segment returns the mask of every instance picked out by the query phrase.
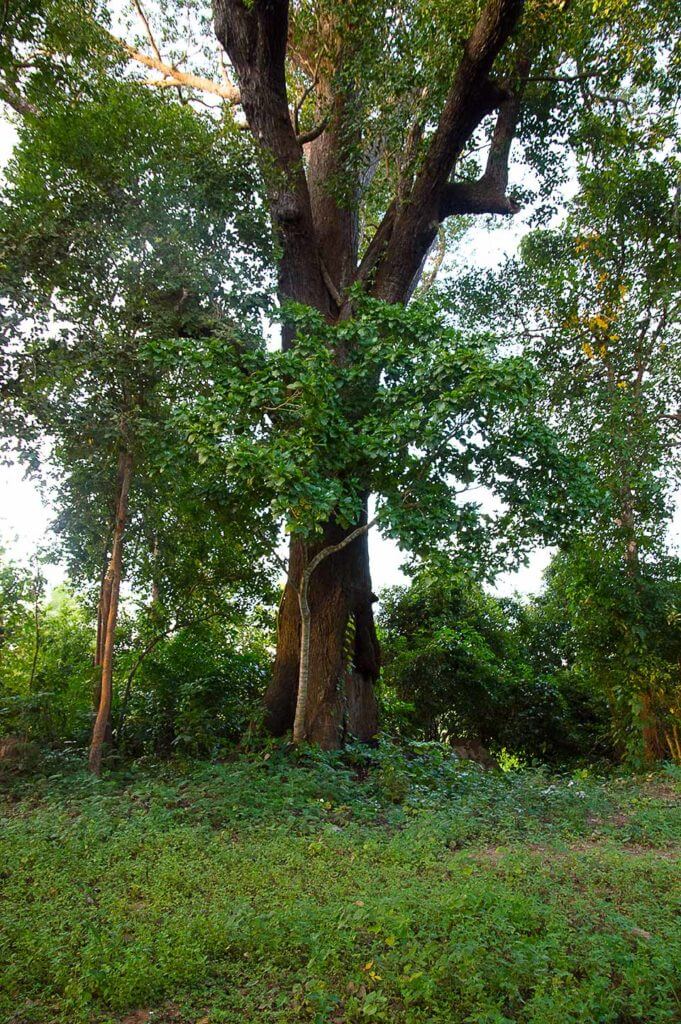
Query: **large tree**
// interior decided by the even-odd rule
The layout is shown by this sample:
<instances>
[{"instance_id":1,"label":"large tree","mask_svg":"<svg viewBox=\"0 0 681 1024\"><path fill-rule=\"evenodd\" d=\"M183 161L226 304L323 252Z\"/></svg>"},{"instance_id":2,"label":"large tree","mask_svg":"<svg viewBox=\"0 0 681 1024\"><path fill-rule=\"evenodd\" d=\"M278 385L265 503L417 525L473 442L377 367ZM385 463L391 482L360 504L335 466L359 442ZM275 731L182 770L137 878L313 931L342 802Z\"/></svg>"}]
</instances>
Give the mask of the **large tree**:
<instances>
[{"instance_id":1,"label":"large tree","mask_svg":"<svg viewBox=\"0 0 681 1024\"><path fill-rule=\"evenodd\" d=\"M573 104L600 102L589 89L597 79L615 94L644 48L649 61L651 49L632 37L632 28L649 23L652 14L645 5L600 15L590 7L565 14L565 5L531 4L522 22L523 0L489 0L478 14L466 5L453 11L450 4L399 3L386 10L368 3L214 0L215 30L233 66L243 112L263 156L269 204L280 247L279 297L313 306L334 322L354 315L349 287L359 281L372 296L389 303L407 303L415 288L441 224L454 215L516 213L519 204L506 194L509 155L528 95L523 138L540 172L550 168L550 142L564 142L571 128L565 91L530 89L538 83L574 86ZM372 615L372 590L365 534L324 560L311 580L309 600L315 614L310 647L310 685L315 691L307 727L308 738L332 745L346 726L356 736L369 739L375 728L373 685L379 669ZM292 726L299 673L300 610L295 591L310 555L294 539L290 550L289 583L281 606L275 676L266 696L269 727L277 734ZM333 515L320 532L318 550L338 543L357 526L343 530ZM352 618L359 625L352 658L344 650L344 624ZM482 174L473 179L473 146L488 144ZM283 346L295 345L295 332L284 325ZM301 114L308 113L309 131L301 131ZM340 348L334 354L341 363L348 355Z\"/></svg>"},{"instance_id":2,"label":"large tree","mask_svg":"<svg viewBox=\"0 0 681 1024\"><path fill-rule=\"evenodd\" d=\"M247 124L254 141L279 250L278 294L285 316L287 301L313 307L332 323L353 318L353 284L381 302L406 304L416 287L436 237L451 218L484 214L513 215L534 191L540 216L559 205L571 148L594 108L618 109L630 84L647 79L659 84L678 14L665 2L533 2L489 0L484 6L403 0L386 9L367 0L213 0L214 27L222 46L220 75L207 74L209 45L191 51L181 38L196 30L191 14L206 15L201 6L173 9L145 11L136 0L141 34L130 42L108 35L109 54L133 58L148 84L186 99L200 95L213 106L209 115ZM335 548L311 577L309 597L313 621L310 640L308 737L332 746L347 731L368 739L375 730L374 684L379 667L366 536L368 486L362 514L349 525L332 508L313 545L291 540L288 585L282 602L274 678L266 696L269 728L280 734L293 724L299 675L300 610L296 592L306 566L324 549ZM58 84L60 63L45 46L28 58L20 45L4 66L0 89L15 110L33 108L43 80ZM525 168L523 187L507 196L510 148L518 135ZM285 320L281 339L285 350L296 345L295 321ZM70 5L52 2L45 8L57 25ZM348 358L342 331L332 356L342 365ZM354 624L354 650L345 643L348 623Z\"/></svg>"}]
</instances>

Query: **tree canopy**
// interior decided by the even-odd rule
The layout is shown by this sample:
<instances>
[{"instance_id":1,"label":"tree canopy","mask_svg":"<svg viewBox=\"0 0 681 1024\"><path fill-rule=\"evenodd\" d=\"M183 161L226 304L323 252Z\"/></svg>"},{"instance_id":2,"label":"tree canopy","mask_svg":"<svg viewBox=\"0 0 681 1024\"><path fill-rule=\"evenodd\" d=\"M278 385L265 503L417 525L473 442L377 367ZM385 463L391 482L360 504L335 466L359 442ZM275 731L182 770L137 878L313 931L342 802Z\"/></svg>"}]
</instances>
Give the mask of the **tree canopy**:
<instances>
[{"instance_id":1,"label":"tree canopy","mask_svg":"<svg viewBox=\"0 0 681 1024\"><path fill-rule=\"evenodd\" d=\"M326 745L376 736L379 662L367 537L371 528L393 537L411 558L492 578L539 542L594 547L604 559L620 557L632 582L663 565L672 481L678 469L678 164L673 145L678 89L678 11L672 3L491 0L456 5L408 0L385 9L360 1L215 0L214 4L84 4L20 2L4 13L0 96L18 124L19 143L7 172L0 218L4 423L7 442L35 472L41 459L57 468L58 529L76 576L100 594L96 664L109 691L121 580L150 595L149 624L184 621L183 603L228 607L227 582L249 601L264 592L281 529L290 537L287 583L279 608L276 662L265 698L267 727ZM529 228L517 257L484 275L461 266L461 243L472 223L486 217L521 217Z\"/></svg>"}]
</instances>

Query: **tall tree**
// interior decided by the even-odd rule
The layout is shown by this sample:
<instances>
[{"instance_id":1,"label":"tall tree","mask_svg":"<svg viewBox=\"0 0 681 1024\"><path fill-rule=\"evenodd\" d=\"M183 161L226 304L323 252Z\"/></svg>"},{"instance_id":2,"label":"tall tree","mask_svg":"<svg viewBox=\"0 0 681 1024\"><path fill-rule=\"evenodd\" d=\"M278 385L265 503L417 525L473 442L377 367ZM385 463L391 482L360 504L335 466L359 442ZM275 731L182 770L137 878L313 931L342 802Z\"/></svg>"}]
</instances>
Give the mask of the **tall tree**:
<instances>
[{"instance_id":1,"label":"tall tree","mask_svg":"<svg viewBox=\"0 0 681 1024\"><path fill-rule=\"evenodd\" d=\"M677 566L667 551L667 533L673 506L671 500L681 472L681 347L678 340L681 311L677 279L679 261L678 160L667 141L674 112L641 89L630 89L625 110L607 120L590 115L590 135L583 139L577 169L578 190L561 227L532 233L522 243L520 260L512 260L498 273L475 275L461 281L454 305L467 311L458 317L475 333L486 323L510 344L522 341L544 379L543 403L547 419L561 424L573 450L579 451L594 468L600 494L574 552L559 559L551 579L563 585L580 638L581 661L609 690L618 732L643 743L646 759L653 760L667 753L664 733L677 700L673 695L678 669L673 641Z\"/></svg>"},{"instance_id":2,"label":"tall tree","mask_svg":"<svg viewBox=\"0 0 681 1024\"><path fill-rule=\"evenodd\" d=\"M385 10L367 0L213 0L215 33L222 46L220 75L207 74L209 45L198 46L198 58L190 57L181 35L195 32L184 10L173 27L173 8L146 10L136 1L141 33L130 42L108 34L109 55L133 60L151 87L175 94L181 102L199 95L225 123L246 121L256 146L279 250L278 296L283 306L292 301L313 307L332 323L354 316L353 284L383 303L408 303L440 227L451 218L484 214L514 215L521 199L539 198L538 214L545 216L561 201L558 187L567 174L569 151L591 109L620 107L627 83L650 79L659 84L678 19L674 4L640 2L552 4L536 0L523 8L522 0L487 0L481 11L471 5L405 0ZM343 523L336 509L318 529L317 553L333 545L335 553L320 563L310 583L309 604L321 627L310 648L310 681L314 692L305 734L332 746L345 730L367 739L376 723L373 690L378 668L366 531L345 545L345 539L366 524L367 482L363 510L353 523ZM295 593L307 559L316 553L291 540L289 583L282 603L276 666L267 698L269 728L281 733L293 724L299 673L300 607ZM43 75L60 65L38 53L30 63L22 52L7 64L13 93L31 101ZM531 185L507 196L510 148L517 134ZM343 640L350 622L362 638L351 665ZM294 321L283 327L283 348L297 345ZM342 364L348 356L341 341L332 354ZM345 691L352 694L348 721L343 709Z\"/></svg>"},{"instance_id":3,"label":"tall tree","mask_svg":"<svg viewBox=\"0 0 681 1024\"><path fill-rule=\"evenodd\" d=\"M450 217L471 214L514 214L519 204L506 194L509 155L531 79L582 85L582 104L593 103L588 80L603 77L616 92L636 56L650 57L649 41L632 46L631 28L651 19L645 5L628 7L618 24L578 7L566 16L560 6L530 5L522 25L523 0L488 0L480 13L438 4L406 3L391 7L389 13L368 3L213 0L215 28L233 66L244 116L263 155L271 215L281 248L278 296L314 307L334 322L354 315L350 286L359 281L373 297L388 303L408 302L441 224ZM338 546L359 524L344 529L333 515L321 528L317 550L337 546L310 580L309 601L319 622L324 622L309 649L310 685L314 692L306 734L332 746L343 729L343 691L350 692L348 729L358 737L369 738L375 723L373 687L378 671L366 537ZM301 620L296 588L303 575L306 557L299 542L291 541L289 581L280 612L278 648L273 681L267 693L268 724L276 734L292 726L299 675ZM546 171L550 138L565 139L565 126L549 123L564 103L566 94L539 90L525 117L525 146L541 147L538 163ZM348 620L361 624L362 647L350 665L342 642ZM478 179L470 179L472 147L482 139L488 143L486 162ZM290 324L283 332L283 347L296 344ZM308 132L300 130L301 111L308 110ZM341 362L348 356L341 346L333 354Z\"/></svg>"},{"instance_id":4,"label":"tall tree","mask_svg":"<svg viewBox=\"0 0 681 1024\"><path fill-rule=\"evenodd\" d=\"M210 121L202 122L181 107L104 80L76 106L55 98L22 125L19 144L9 171L0 227L5 356L10 371L2 383L4 395L39 446L47 441L52 462L60 469L57 526L68 552L81 562L78 575L101 575L98 601L96 714L90 761L93 772L100 771L103 745L110 735L114 644L127 538L142 535L160 520L159 509L182 503L199 483L184 440L166 428L170 411L181 396L193 401L210 387L210 360L218 349L224 362L234 354L234 322L238 319L241 340L258 327L262 303L256 274L267 269L268 237L252 211L239 231L240 210L253 189L252 172ZM35 462L36 445L18 441L20 456ZM232 569L246 579L244 557L232 559ZM198 518L206 529L213 509ZM224 269L231 256L233 272ZM126 557L128 571L136 559Z\"/></svg>"}]
</instances>

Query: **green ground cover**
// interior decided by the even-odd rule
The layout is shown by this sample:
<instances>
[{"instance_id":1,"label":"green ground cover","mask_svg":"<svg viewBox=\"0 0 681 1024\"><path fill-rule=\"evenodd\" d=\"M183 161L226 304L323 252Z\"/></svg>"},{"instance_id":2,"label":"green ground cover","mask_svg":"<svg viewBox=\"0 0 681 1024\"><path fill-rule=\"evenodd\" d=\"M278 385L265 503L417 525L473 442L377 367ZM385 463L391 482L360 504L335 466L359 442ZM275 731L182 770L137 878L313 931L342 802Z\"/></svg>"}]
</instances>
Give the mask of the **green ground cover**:
<instances>
[{"instance_id":1,"label":"green ground cover","mask_svg":"<svg viewBox=\"0 0 681 1024\"><path fill-rule=\"evenodd\" d=\"M371 1021L446 1024L572 1024L654 1024L681 1020L681 774L673 769L645 778L519 769L496 775L457 762L430 744L403 754L388 747L368 757L352 750L341 758L307 754L294 758L277 747L220 764L143 765L111 772L99 782L58 760L30 778L6 779L0 810L0 1020L20 1024L293 1022L343 1023Z\"/></svg>"}]
</instances>

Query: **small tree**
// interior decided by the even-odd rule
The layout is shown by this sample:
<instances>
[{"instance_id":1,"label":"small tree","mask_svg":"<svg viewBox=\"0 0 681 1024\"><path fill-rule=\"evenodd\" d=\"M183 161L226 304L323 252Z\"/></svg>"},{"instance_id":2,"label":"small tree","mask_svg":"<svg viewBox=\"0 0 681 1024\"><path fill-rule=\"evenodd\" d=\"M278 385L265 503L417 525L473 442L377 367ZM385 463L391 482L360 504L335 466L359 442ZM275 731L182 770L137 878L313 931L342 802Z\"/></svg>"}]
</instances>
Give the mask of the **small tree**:
<instances>
[{"instance_id":1,"label":"small tree","mask_svg":"<svg viewBox=\"0 0 681 1024\"><path fill-rule=\"evenodd\" d=\"M234 244L244 196L252 191L251 176L233 145L221 145L212 128L161 99L152 105L126 87L102 84L96 96L74 110L70 104L53 103L35 123L26 121L12 166L0 225L6 319L6 353L12 372L5 386L16 414L37 441L49 440L51 462L59 469L56 528L79 577L100 577L98 602L96 716L90 760L92 771L99 773L104 743L110 739L114 642L127 537L145 537L161 517L160 510L182 502L197 482L195 466L184 468L185 441L166 427L170 411L182 393L195 397L210 387L210 361L219 347L224 360L234 356L232 319L238 315L242 333L259 325L260 299L239 269L238 260L263 269L268 239L251 214L238 246ZM18 451L34 465L37 447L22 449ZM234 255L232 273L224 269L229 254ZM155 138L156 154L149 153L148 137Z\"/></svg>"}]
</instances>

